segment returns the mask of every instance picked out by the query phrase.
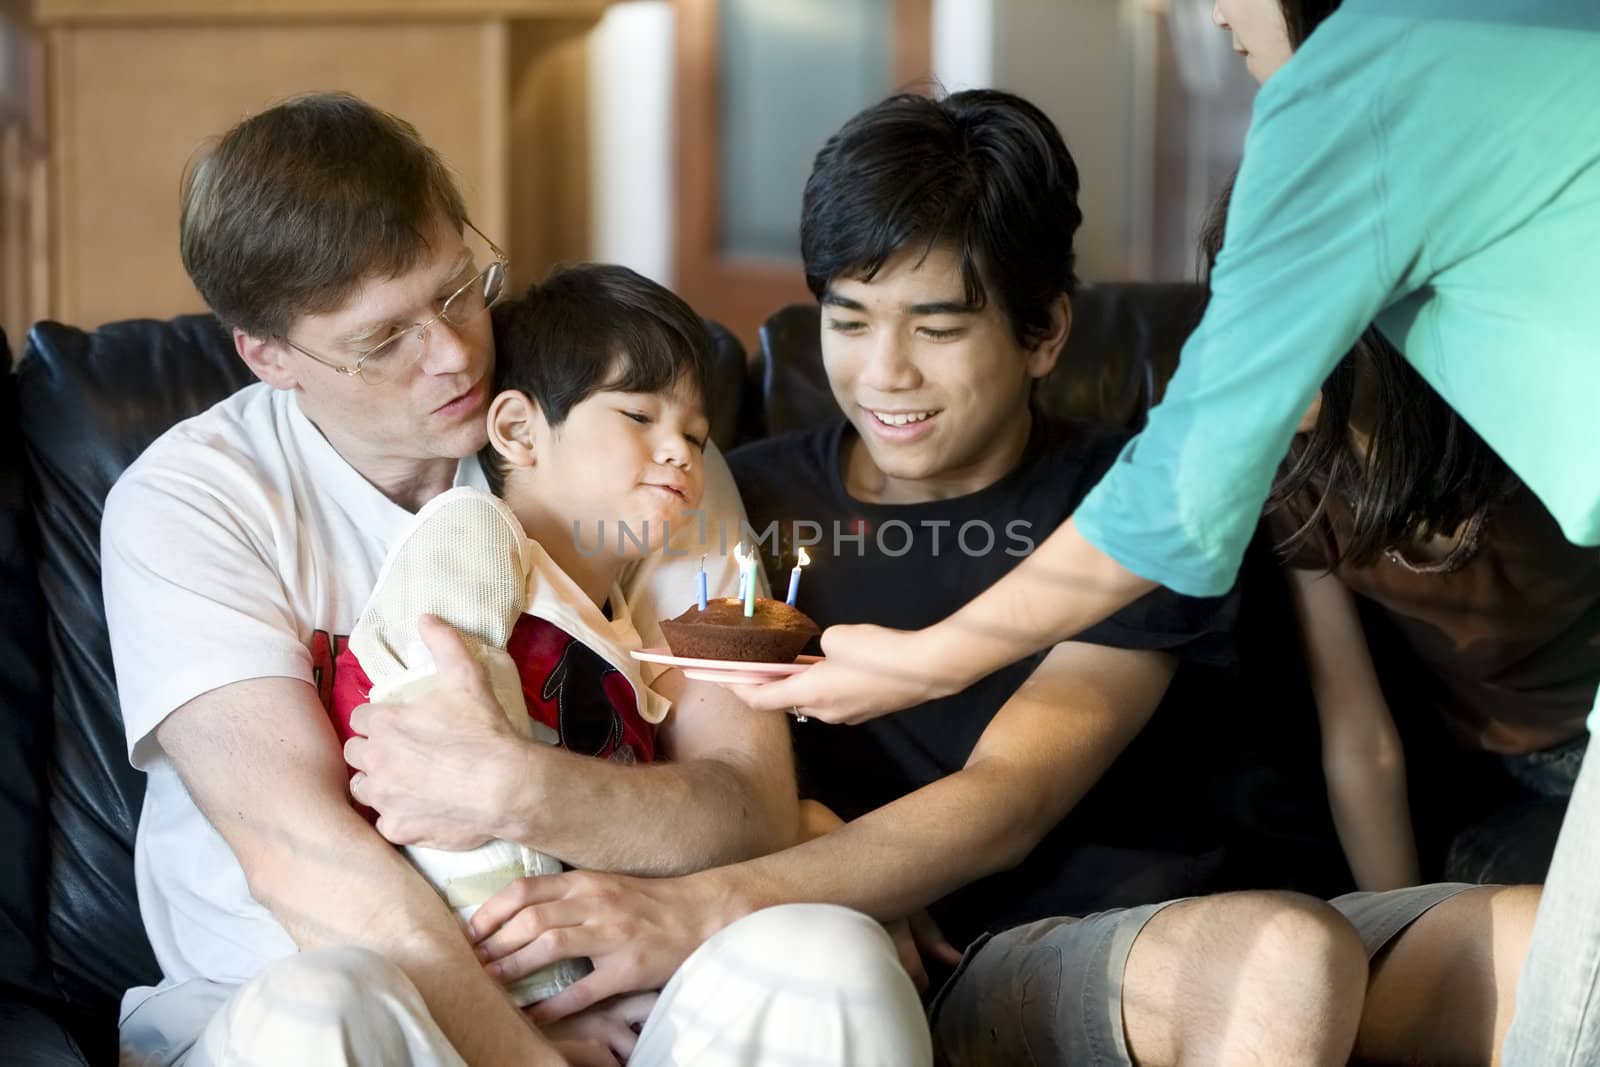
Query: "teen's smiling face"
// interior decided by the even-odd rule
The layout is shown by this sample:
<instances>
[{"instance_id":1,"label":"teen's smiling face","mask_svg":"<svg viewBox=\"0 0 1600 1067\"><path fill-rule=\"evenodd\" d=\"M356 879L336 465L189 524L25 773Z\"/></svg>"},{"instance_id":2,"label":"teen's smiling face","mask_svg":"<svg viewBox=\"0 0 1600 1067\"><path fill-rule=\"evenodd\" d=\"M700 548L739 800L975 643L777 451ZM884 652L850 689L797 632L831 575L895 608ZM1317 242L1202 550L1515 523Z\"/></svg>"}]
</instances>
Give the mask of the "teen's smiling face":
<instances>
[{"instance_id":1,"label":"teen's smiling face","mask_svg":"<svg viewBox=\"0 0 1600 1067\"><path fill-rule=\"evenodd\" d=\"M923 258L920 247L894 255L870 282L839 276L822 296L822 353L833 394L859 435L845 455L845 483L854 497L882 503L910 503L954 497L980 490L1007 474L1021 455L1031 428L1029 400L1033 382L1051 371L1065 339L1070 318L1066 297L1059 298L1050 335L1031 348L1021 345L991 286L985 306L969 308L957 256L938 244Z\"/></svg>"},{"instance_id":2,"label":"teen's smiling face","mask_svg":"<svg viewBox=\"0 0 1600 1067\"><path fill-rule=\"evenodd\" d=\"M665 523L681 529L685 511L699 507L704 487L703 457L710 429L702 397L688 378L680 377L670 389L652 394L600 390L572 407L561 424L551 426L532 402L518 392L497 395L489 413L495 436L513 436L530 444L528 465L507 475L503 496L533 537L572 536L572 523L580 523L585 545L595 542L597 523L604 521L606 547L616 549L620 521L652 549L661 543ZM636 551L625 539L624 549Z\"/></svg>"}]
</instances>

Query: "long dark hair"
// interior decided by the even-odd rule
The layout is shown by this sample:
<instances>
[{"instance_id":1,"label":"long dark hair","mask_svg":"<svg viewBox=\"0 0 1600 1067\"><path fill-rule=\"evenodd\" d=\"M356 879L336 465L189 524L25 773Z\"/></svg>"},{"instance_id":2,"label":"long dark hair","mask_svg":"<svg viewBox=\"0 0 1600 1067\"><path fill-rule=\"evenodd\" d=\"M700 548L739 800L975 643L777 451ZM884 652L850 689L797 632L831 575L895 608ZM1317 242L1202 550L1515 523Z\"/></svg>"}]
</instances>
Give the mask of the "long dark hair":
<instances>
[{"instance_id":1,"label":"long dark hair","mask_svg":"<svg viewBox=\"0 0 1600 1067\"><path fill-rule=\"evenodd\" d=\"M1315 426L1297 445L1275 483L1266 508L1278 508L1309 485L1317 489L1318 507L1302 526L1276 546L1289 555L1310 536L1326 513L1328 499L1337 493L1354 516L1347 541L1329 565L1369 566L1387 551L1435 535L1448 534L1472 518L1480 518L1521 484L1503 462L1375 328L1368 328L1323 385L1321 407ZM1201 234L1202 263L1207 276L1221 249L1232 181L1217 200ZM1360 392L1362 415L1370 414L1370 439L1364 458L1350 443L1350 424Z\"/></svg>"},{"instance_id":2,"label":"long dark hair","mask_svg":"<svg viewBox=\"0 0 1600 1067\"><path fill-rule=\"evenodd\" d=\"M1329 16L1340 6L1341 0L1280 0L1280 6L1283 12L1290 42L1293 48L1297 50L1323 20Z\"/></svg>"}]
</instances>

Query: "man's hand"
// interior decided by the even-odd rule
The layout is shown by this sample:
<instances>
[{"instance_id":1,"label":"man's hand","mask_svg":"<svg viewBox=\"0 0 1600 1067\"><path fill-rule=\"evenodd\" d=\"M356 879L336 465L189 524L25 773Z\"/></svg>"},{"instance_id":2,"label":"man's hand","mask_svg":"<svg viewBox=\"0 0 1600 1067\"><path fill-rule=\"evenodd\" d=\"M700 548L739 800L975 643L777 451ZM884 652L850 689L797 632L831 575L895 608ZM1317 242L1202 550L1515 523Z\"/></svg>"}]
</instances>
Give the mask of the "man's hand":
<instances>
[{"instance_id":1,"label":"man's hand","mask_svg":"<svg viewBox=\"0 0 1600 1067\"><path fill-rule=\"evenodd\" d=\"M473 916L467 931L491 977L506 984L560 960L587 956L594 964L594 972L529 1011L541 1026L622 994L659 990L706 938L751 910L707 874L667 879L648 879L585 871L517 880L484 903Z\"/></svg>"},{"instance_id":2,"label":"man's hand","mask_svg":"<svg viewBox=\"0 0 1600 1067\"><path fill-rule=\"evenodd\" d=\"M753 710L790 712L834 724L857 724L961 689L967 682L948 670L949 664L932 648L931 631L900 631L872 625L838 625L827 628L821 640L825 661L789 677L758 685L733 687L735 693Z\"/></svg>"},{"instance_id":3,"label":"man's hand","mask_svg":"<svg viewBox=\"0 0 1600 1067\"><path fill-rule=\"evenodd\" d=\"M523 781L514 786L506 757L523 744L493 695L484 672L453 629L433 616L423 616L417 628L437 667L438 687L420 699L406 704L370 704L355 709L350 726L358 735L345 743L345 760L358 771L350 781L351 796L379 812L378 831L392 843L459 850L475 847L494 837L514 787L526 790L531 783Z\"/></svg>"}]
</instances>

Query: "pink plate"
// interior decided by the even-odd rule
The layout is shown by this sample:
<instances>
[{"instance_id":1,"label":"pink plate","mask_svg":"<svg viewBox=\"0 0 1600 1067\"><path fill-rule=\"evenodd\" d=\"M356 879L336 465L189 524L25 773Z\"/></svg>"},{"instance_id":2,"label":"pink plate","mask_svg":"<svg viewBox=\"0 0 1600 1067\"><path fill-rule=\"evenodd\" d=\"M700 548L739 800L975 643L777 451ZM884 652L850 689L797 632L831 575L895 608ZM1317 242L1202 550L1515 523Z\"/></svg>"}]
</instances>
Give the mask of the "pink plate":
<instances>
[{"instance_id":1,"label":"pink plate","mask_svg":"<svg viewBox=\"0 0 1600 1067\"><path fill-rule=\"evenodd\" d=\"M692 658L673 656L668 648L652 648L632 651L632 656L639 661L681 669L686 678L726 685L740 685L759 684L797 673L820 661L822 657L800 655L793 663L776 663Z\"/></svg>"}]
</instances>

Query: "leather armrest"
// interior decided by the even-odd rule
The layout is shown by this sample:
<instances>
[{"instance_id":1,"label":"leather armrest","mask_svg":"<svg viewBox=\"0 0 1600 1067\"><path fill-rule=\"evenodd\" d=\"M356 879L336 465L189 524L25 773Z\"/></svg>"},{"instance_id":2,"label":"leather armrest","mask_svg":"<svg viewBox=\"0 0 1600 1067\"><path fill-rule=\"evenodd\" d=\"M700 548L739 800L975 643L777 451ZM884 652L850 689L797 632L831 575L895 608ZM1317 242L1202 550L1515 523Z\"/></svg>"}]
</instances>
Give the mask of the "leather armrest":
<instances>
[{"instance_id":1,"label":"leather armrest","mask_svg":"<svg viewBox=\"0 0 1600 1067\"><path fill-rule=\"evenodd\" d=\"M64 1028L45 1011L9 990L0 991L0 1057L6 1064L29 1067L87 1067L88 1061Z\"/></svg>"}]
</instances>

